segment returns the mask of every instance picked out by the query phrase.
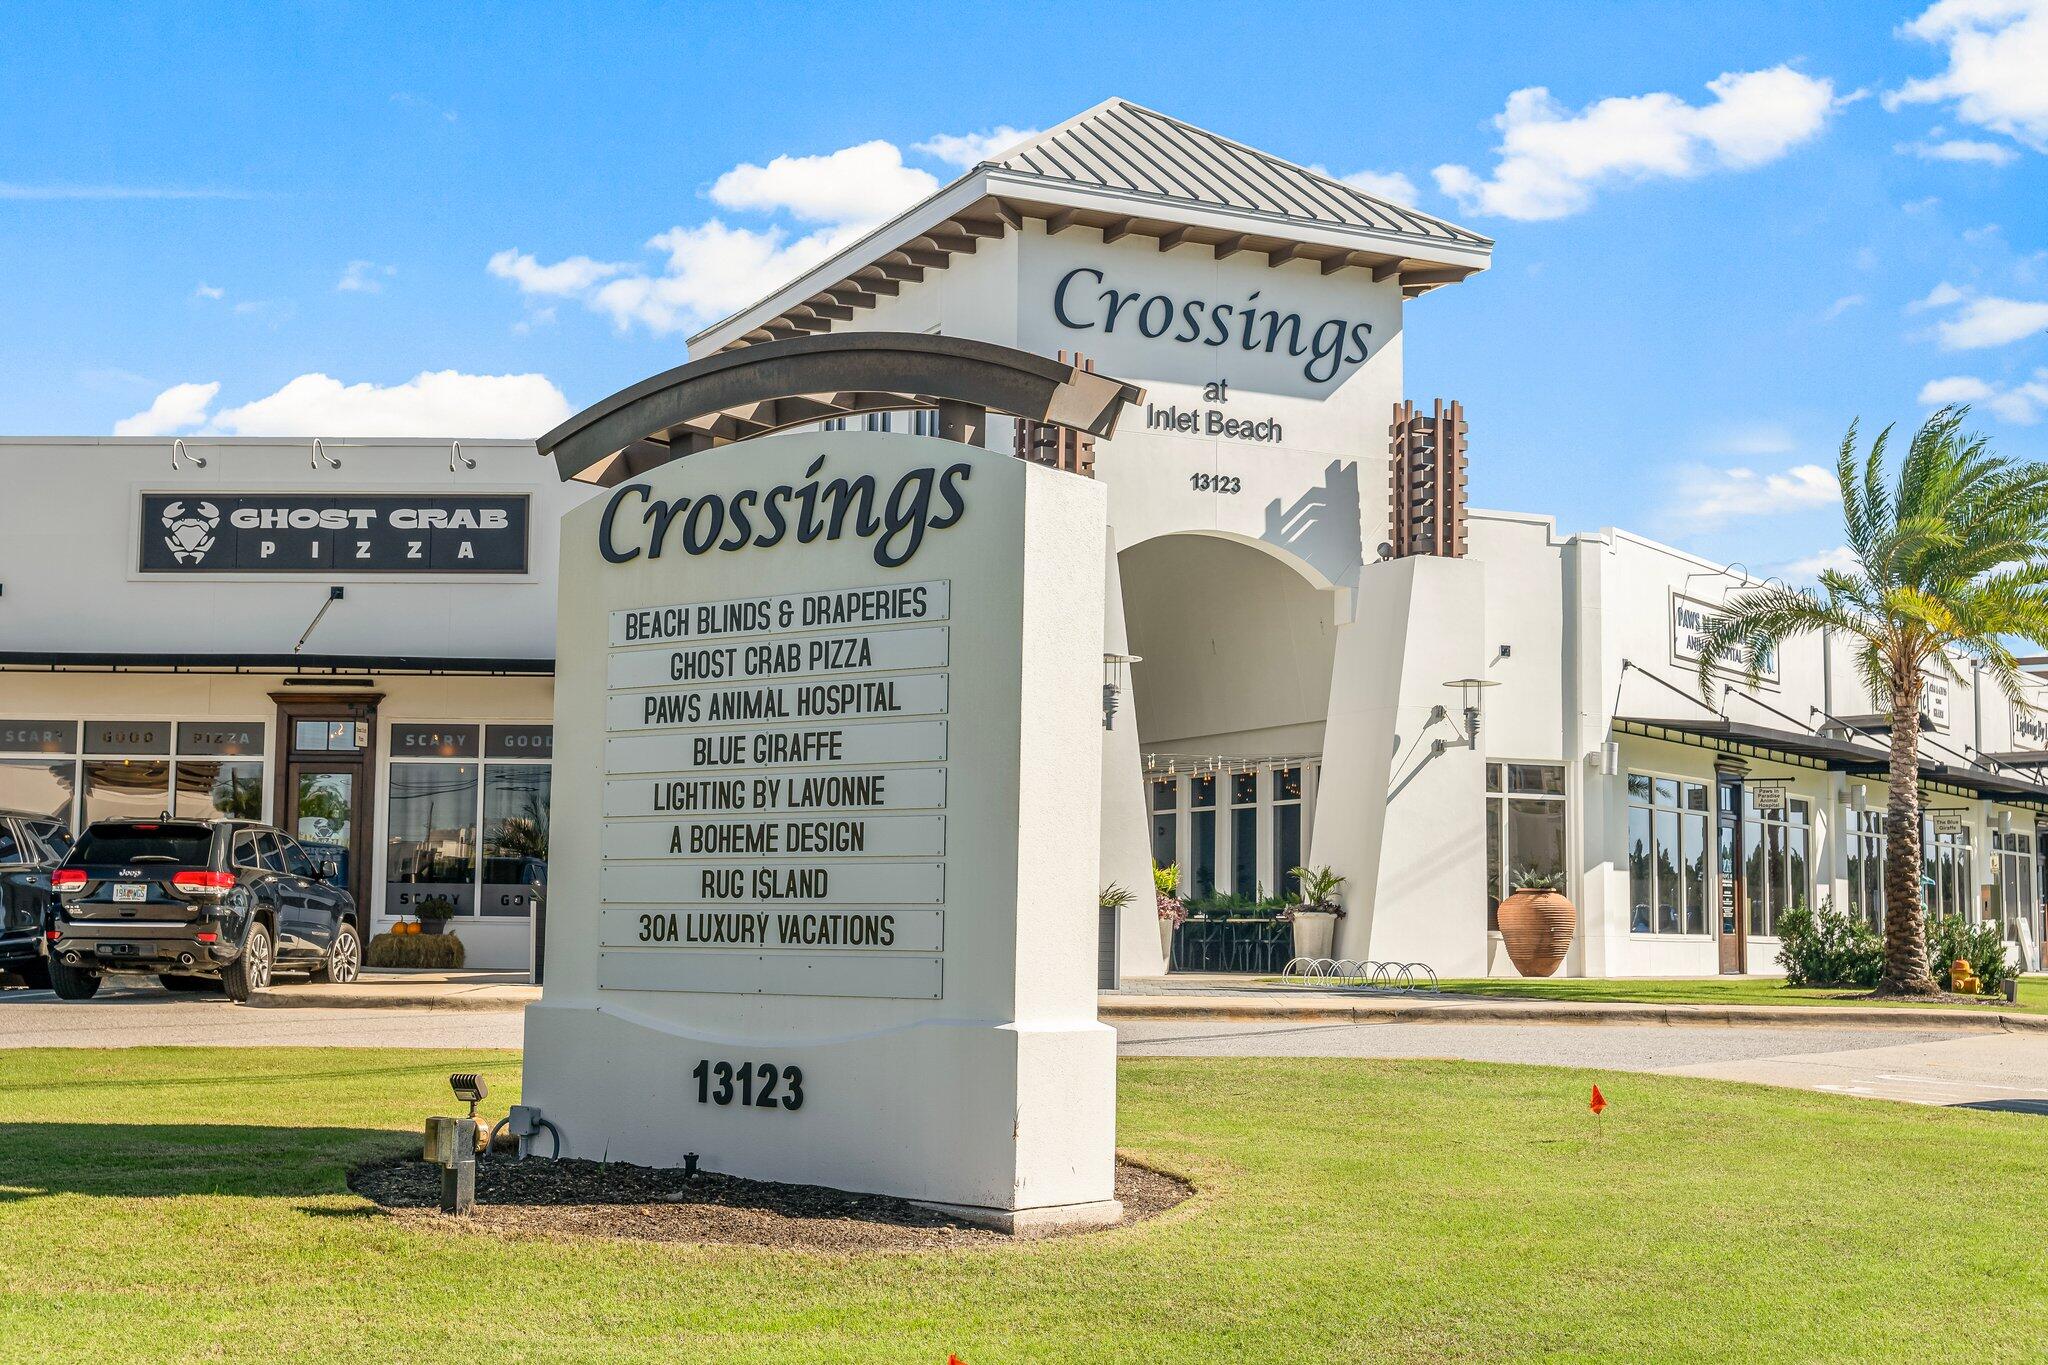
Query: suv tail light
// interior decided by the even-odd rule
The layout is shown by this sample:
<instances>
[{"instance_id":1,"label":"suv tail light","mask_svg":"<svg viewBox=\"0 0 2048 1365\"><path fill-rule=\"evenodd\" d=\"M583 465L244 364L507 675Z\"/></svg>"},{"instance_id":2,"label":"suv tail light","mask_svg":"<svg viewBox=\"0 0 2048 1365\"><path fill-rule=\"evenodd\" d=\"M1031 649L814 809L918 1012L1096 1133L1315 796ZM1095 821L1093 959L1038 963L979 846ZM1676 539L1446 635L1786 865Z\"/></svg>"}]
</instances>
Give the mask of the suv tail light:
<instances>
[{"instance_id":1,"label":"suv tail light","mask_svg":"<svg viewBox=\"0 0 2048 1365\"><path fill-rule=\"evenodd\" d=\"M51 881L52 889L58 892L76 891L83 889L88 877L82 868L60 868L52 873Z\"/></svg>"},{"instance_id":2,"label":"suv tail light","mask_svg":"<svg viewBox=\"0 0 2048 1365\"><path fill-rule=\"evenodd\" d=\"M174 874L171 880L172 888L183 893L210 896L224 895L236 885L236 876L233 872L203 870L199 871L181 871Z\"/></svg>"}]
</instances>

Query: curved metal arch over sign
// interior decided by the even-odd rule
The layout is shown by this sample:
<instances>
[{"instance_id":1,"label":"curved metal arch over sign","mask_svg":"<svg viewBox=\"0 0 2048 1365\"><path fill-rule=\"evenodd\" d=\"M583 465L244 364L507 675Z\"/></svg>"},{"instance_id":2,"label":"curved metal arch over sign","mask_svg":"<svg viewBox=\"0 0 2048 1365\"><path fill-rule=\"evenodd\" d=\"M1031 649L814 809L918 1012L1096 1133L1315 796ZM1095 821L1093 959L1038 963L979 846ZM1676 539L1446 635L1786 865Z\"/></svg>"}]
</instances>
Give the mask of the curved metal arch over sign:
<instances>
[{"instance_id":1,"label":"curved metal arch over sign","mask_svg":"<svg viewBox=\"0 0 2048 1365\"><path fill-rule=\"evenodd\" d=\"M1112 435L1123 406L1143 400L1142 388L1029 352L978 340L919 333L865 332L819 335L753 345L709 356L642 381L592 405L539 439L540 453L554 457L561 477L608 487L690 453L820 421L881 411L936 409L940 436L978 443L989 410L1102 438Z\"/></svg>"}]
</instances>

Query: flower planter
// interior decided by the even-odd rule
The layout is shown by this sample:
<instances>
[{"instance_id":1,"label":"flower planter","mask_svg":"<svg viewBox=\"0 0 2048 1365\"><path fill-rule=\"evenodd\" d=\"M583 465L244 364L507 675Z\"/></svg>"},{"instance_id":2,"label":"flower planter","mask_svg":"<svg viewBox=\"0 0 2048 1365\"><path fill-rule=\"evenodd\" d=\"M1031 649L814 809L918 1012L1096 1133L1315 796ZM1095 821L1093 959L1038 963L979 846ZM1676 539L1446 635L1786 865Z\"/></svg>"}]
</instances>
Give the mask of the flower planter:
<instances>
[{"instance_id":1,"label":"flower planter","mask_svg":"<svg viewBox=\"0 0 2048 1365\"><path fill-rule=\"evenodd\" d=\"M1292 919L1293 956L1315 959L1332 957L1335 927L1338 917L1337 913L1300 908L1295 910Z\"/></svg>"},{"instance_id":2,"label":"flower planter","mask_svg":"<svg viewBox=\"0 0 2048 1365\"><path fill-rule=\"evenodd\" d=\"M1159 932L1162 960L1162 964L1170 964L1176 927L1175 921L1161 917L1159 921Z\"/></svg>"},{"instance_id":3,"label":"flower planter","mask_svg":"<svg viewBox=\"0 0 2048 1365\"><path fill-rule=\"evenodd\" d=\"M1518 890L1499 904L1498 921L1509 958L1523 977L1547 977L1553 974L1565 958L1575 933L1576 911L1571 901L1562 894L1548 891Z\"/></svg>"}]
</instances>

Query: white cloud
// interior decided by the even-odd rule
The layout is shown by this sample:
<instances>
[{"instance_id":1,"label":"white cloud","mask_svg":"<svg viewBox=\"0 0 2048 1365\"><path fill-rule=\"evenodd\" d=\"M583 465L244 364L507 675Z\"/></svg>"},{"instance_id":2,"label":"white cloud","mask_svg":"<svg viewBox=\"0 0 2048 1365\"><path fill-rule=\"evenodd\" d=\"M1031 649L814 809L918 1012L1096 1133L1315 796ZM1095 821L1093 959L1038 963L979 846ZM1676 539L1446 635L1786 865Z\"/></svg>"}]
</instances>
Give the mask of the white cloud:
<instances>
[{"instance_id":1,"label":"white cloud","mask_svg":"<svg viewBox=\"0 0 2048 1365\"><path fill-rule=\"evenodd\" d=\"M1360 170L1336 178L1341 182L1376 197L1411 206L1418 199L1418 190L1412 180L1401 172L1380 172Z\"/></svg>"},{"instance_id":2,"label":"white cloud","mask_svg":"<svg viewBox=\"0 0 2048 1365\"><path fill-rule=\"evenodd\" d=\"M1776 473L1763 473L1744 467L1690 469L1681 477L1676 501L1669 510L1670 514L1697 522L1712 522L1735 516L1755 517L1796 512L1832 505L1839 499L1838 486L1833 472L1815 464L1804 464Z\"/></svg>"},{"instance_id":3,"label":"white cloud","mask_svg":"<svg viewBox=\"0 0 2048 1365\"><path fill-rule=\"evenodd\" d=\"M875 140L820 156L776 156L765 167L744 163L724 173L712 184L708 197L724 208L765 212L785 212L799 220L837 225L874 224L934 192L939 183L930 173L903 165L899 148L885 141Z\"/></svg>"},{"instance_id":4,"label":"white cloud","mask_svg":"<svg viewBox=\"0 0 2048 1365\"><path fill-rule=\"evenodd\" d=\"M2014 138L2037 151L2048 151L2048 0L1940 0L1902 28L1901 33L1944 48L1948 67L1936 76L1912 80L1884 97L1885 107L1895 109L1904 104L1947 103L1958 119Z\"/></svg>"},{"instance_id":5,"label":"white cloud","mask_svg":"<svg viewBox=\"0 0 2048 1365\"><path fill-rule=\"evenodd\" d=\"M1784 426L1770 422L1759 422L1722 429L1703 444L1706 448L1718 453L1749 456L1788 454L1799 448L1797 441Z\"/></svg>"},{"instance_id":6,"label":"white cloud","mask_svg":"<svg viewBox=\"0 0 2048 1365\"><path fill-rule=\"evenodd\" d=\"M2007 145L1974 139L1953 138L1936 141L1920 141L1895 144L1895 152L1917 156L1923 159L1954 162L1972 162L2003 166L2017 159L2018 154Z\"/></svg>"},{"instance_id":7,"label":"white cloud","mask_svg":"<svg viewBox=\"0 0 2048 1365\"><path fill-rule=\"evenodd\" d=\"M1918 393L1917 401L1931 408L1952 404L1975 402L1990 396L1994 390L1981 379L1967 376L1952 376L1927 382Z\"/></svg>"},{"instance_id":8,"label":"white cloud","mask_svg":"<svg viewBox=\"0 0 2048 1365\"><path fill-rule=\"evenodd\" d=\"M898 148L877 140L818 156L777 156L764 165L743 164L717 178L708 196L726 209L787 220L753 228L716 217L672 227L646 240L645 250L662 254L659 265L607 262L580 255L548 265L514 249L499 251L486 264L490 274L516 283L524 295L575 298L625 331L639 325L658 335L692 329L755 302L853 242L874 225L929 195L938 185L930 173L904 165ZM944 148L961 156L968 138L940 138L918 145L920 149ZM981 137L993 139L1013 130L998 129Z\"/></svg>"},{"instance_id":9,"label":"white cloud","mask_svg":"<svg viewBox=\"0 0 2048 1365\"><path fill-rule=\"evenodd\" d=\"M181 383L161 391L147 409L114 423L112 435L137 437L170 435L198 425L204 421L209 407L221 386L218 382L203 383Z\"/></svg>"},{"instance_id":10,"label":"white cloud","mask_svg":"<svg viewBox=\"0 0 2048 1365\"><path fill-rule=\"evenodd\" d=\"M1970 298L1953 316L1936 324L1935 332L1941 348L1949 350L1980 349L2004 345L2048 330L2048 302L2017 300L1993 296Z\"/></svg>"},{"instance_id":11,"label":"white cloud","mask_svg":"<svg viewBox=\"0 0 2048 1365\"><path fill-rule=\"evenodd\" d=\"M1906 305L1909 313L1944 307L1961 300L1964 296L1962 291L1950 283L1944 281L1939 283L1925 296Z\"/></svg>"},{"instance_id":12,"label":"white cloud","mask_svg":"<svg viewBox=\"0 0 2048 1365\"><path fill-rule=\"evenodd\" d=\"M2036 368L2031 378L2006 385L1994 385L1971 376L1957 376L1931 381L1922 388L1918 397L1922 404L1932 407L1955 403L1979 404L2003 420L2016 425L2033 425L2048 411L2048 368Z\"/></svg>"},{"instance_id":13,"label":"white cloud","mask_svg":"<svg viewBox=\"0 0 2048 1365\"><path fill-rule=\"evenodd\" d=\"M1493 173L1485 179L1463 165L1447 164L1432 172L1439 188L1470 211L1528 221L1565 217L1588 208L1597 189L1607 184L1663 178L1691 178L1715 169L1747 170L1774 161L1819 133L1838 102L1830 79L1809 77L1784 64L1767 70L1724 74L1708 84L1713 101L1695 106L1668 92L1603 99L1572 113L1540 86L1514 91L1495 123L1503 135Z\"/></svg>"},{"instance_id":14,"label":"white cloud","mask_svg":"<svg viewBox=\"0 0 2048 1365\"><path fill-rule=\"evenodd\" d=\"M474 375L447 370L421 373L405 383L387 386L368 383L346 384L319 373L301 375L269 395L235 407L208 412L221 387L219 382L178 384L161 392L148 409L115 424L115 436L164 436L203 427L208 433L242 436L377 436L534 437L571 415L568 403L558 388L543 375Z\"/></svg>"},{"instance_id":15,"label":"white cloud","mask_svg":"<svg viewBox=\"0 0 2048 1365\"><path fill-rule=\"evenodd\" d=\"M1022 143L1041 136L1041 129L1020 130L1007 125L1001 125L986 132L960 135L939 134L925 141L913 144L913 150L962 169L970 168L984 161L999 160L1002 154Z\"/></svg>"},{"instance_id":16,"label":"white cloud","mask_svg":"<svg viewBox=\"0 0 2048 1365\"><path fill-rule=\"evenodd\" d=\"M601 262L586 256L573 256L551 265L543 266L530 254L506 248L494 254L487 263L487 270L491 275L515 282L522 293L559 296L574 296L584 292L597 282L617 274L629 268L626 264Z\"/></svg>"},{"instance_id":17,"label":"white cloud","mask_svg":"<svg viewBox=\"0 0 2048 1365\"><path fill-rule=\"evenodd\" d=\"M1843 296L1835 300L1824 313L1824 320L1833 321L1846 312L1867 302L1867 297L1860 293Z\"/></svg>"},{"instance_id":18,"label":"white cloud","mask_svg":"<svg viewBox=\"0 0 2048 1365\"><path fill-rule=\"evenodd\" d=\"M1855 573L1861 565L1851 547L1843 545L1791 560L1775 566L1783 577L1794 582L1815 580L1822 572L1830 570L1847 573Z\"/></svg>"},{"instance_id":19,"label":"white cloud","mask_svg":"<svg viewBox=\"0 0 2048 1365\"><path fill-rule=\"evenodd\" d=\"M366 382L346 385L320 372L298 376L270 395L215 413L210 428L230 435L313 436L533 437L564 420L572 412L562 392L542 374L476 375L448 370L422 373L401 384L382 386Z\"/></svg>"},{"instance_id":20,"label":"white cloud","mask_svg":"<svg viewBox=\"0 0 2048 1365\"><path fill-rule=\"evenodd\" d=\"M337 291L377 293L382 292L384 281L397 273L394 266L380 266L373 262L365 260L349 261L335 287Z\"/></svg>"},{"instance_id":21,"label":"white cloud","mask_svg":"<svg viewBox=\"0 0 2048 1365\"><path fill-rule=\"evenodd\" d=\"M195 297L213 300L219 300L225 297L226 289L201 282L195 286L194 293Z\"/></svg>"}]
</instances>

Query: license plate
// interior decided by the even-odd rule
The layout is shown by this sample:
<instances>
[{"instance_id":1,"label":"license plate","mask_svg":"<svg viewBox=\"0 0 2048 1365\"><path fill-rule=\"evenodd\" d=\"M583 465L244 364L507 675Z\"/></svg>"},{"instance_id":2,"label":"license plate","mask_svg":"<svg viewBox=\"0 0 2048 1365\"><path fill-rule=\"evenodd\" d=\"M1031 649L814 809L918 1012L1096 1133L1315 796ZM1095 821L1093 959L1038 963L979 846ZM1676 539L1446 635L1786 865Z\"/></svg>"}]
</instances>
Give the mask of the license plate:
<instances>
[{"instance_id":1,"label":"license plate","mask_svg":"<svg viewBox=\"0 0 2048 1365\"><path fill-rule=\"evenodd\" d=\"M113 888L113 900L117 902L135 902L146 901L148 894L148 886L140 884L116 884Z\"/></svg>"},{"instance_id":2,"label":"license plate","mask_svg":"<svg viewBox=\"0 0 2048 1365\"><path fill-rule=\"evenodd\" d=\"M114 943L110 942L98 945L98 952L104 956L132 956L137 954L137 945L130 943Z\"/></svg>"}]
</instances>

